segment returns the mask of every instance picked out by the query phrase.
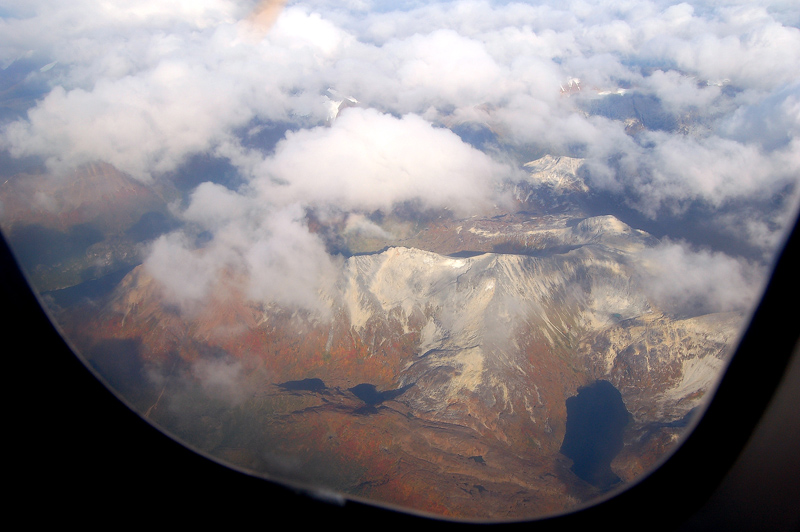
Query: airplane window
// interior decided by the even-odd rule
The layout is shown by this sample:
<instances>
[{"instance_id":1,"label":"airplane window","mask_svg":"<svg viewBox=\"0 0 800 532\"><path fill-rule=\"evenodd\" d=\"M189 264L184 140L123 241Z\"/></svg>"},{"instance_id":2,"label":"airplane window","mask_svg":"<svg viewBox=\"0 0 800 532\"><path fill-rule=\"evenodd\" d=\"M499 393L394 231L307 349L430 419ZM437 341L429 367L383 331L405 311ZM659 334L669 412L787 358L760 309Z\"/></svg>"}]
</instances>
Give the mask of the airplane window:
<instances>
[{"instance_id":1,"label":"airplane window","mask_svg":"<svg viewBox=\"0 0 800 532\"><path fill-rule=\"evenodd\" d=\"M285 485L412 513L460 520L519 521L559 515L603 500L645 477L678 448L702 414L748 322L799 208L800 10L784 2L573 2L473 0L387 2L376 0L328 1L85 2L60 5L37 1L0 8L0 228L44 308L85 365L137 414L182 444L220 463Z\"/></svg>"}]
</instances>

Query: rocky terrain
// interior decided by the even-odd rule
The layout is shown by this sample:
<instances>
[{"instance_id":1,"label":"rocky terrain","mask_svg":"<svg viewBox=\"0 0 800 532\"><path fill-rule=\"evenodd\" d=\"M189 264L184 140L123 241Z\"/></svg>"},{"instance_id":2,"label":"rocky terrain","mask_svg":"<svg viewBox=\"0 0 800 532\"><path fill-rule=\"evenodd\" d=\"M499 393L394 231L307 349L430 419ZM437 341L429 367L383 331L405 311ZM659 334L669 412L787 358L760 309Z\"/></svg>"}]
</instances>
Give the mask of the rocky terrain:
<instances>
[{"instance_id":1,"label":"rocky terrain","mask_svg":"<svg viewBox=\"0 0 800 532\"><path fill-rule=\"evenodd\" d=\"M104 162L83 166L66 176L54 177L43 171L13 176L0 184L0 226L37 289L43 292L67 288L124 269L129 269L142 261L143 248L139 245L175 225L166 206L176 193L146 185L127 176Z\"/></svg>"},{"instance_id":2,"label":"rocky terrain","mask_svg":"<svg viewBox=\"0 0 800 532\"><path fill-rule=\"evenodd\" d=\"M247 299L235 271L221 278L209 299L189 313L173 306L144 264L134 267L104 296L72 305L51 305L62 328L88 363L137 411L191 447L231 465L292 484L437 515L482 519L529 518L567 510L609 488L578 478L561 450L567 423L566 400L593 381L606 380L619 390L631 419L624 431L625 445L610 467L623 482L635 479L670 451L715 382L744 319L740 313L671 317L648 297L641 254L659 241L612 216L588 217L577 208L548 208L542 200L586 192L578 175L579 160L549 157L529 164L531 180L513 185L518 210L460 220L445 212L412 225L401 212L382 217L383 235L348 234L343 223L309 219L309 226L335 247L347 250L333 286L320 295L321 312ZM98 245L107 247L122 234L135 249L131 229L158 201L118 227L107 229L74 257L87 273ZM41 214L30 219L7 209L5 225L13 236L25 223L70 230ZM104 215L83 206L83 219L98 224ZM112 253L107 263L118 266L130 263ZM125 191L156 199L130 185ZM40 283L54 287L44 268Z\"/></svg>"}]
</instances>

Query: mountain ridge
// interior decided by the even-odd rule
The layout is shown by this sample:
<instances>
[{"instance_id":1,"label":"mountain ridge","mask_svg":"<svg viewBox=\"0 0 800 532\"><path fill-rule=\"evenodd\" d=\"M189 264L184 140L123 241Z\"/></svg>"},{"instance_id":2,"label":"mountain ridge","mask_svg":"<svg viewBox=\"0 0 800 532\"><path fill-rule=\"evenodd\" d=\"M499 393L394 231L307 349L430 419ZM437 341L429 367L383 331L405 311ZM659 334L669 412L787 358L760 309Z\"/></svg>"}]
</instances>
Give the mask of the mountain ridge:
<instances>
[{"instance_id":1,"label":"mountain ridge","mask_svg":"<svg viewBox=\"0 0 800 532\"><path fill-rule=\"evenodd\" d=\"M612 467L625 482L633 480L675 445L682 428L674 423L703 405L702 396L711 389L743 316L734 313L681 319L668 316L650 301L635 271L638 256L658 241L610 216L569 221L561 219L540 246L562 252L538 255L488 252L468 257L453 257L427 250L400 246L344 259L333 293L323 294L330 307L329 316L247 299L235 274L224 278L207 303L189 314L169 304L158 282L140 265L124 279L105 306L67 320L91 364L115 372L103 351L104 341L137 341L135 365L142 379L138 408L155 422L208 453L263 474L293 482L318 469L319 460L334 453L345 462L319 478L331 489L391 502L403 501L419 510L471 516L469 501L485 493L476 489L462 502L445 488L449 469L416 473L437 486L435 495L404 495L417 481L390 480L408 463L442 462L469 478L491 456L492 467L522 459L526 469L506 477L529 492L548 491L536 504L565 509L584 492L559 453L566 429L565 399L587 384L603 378L616 386L633 418L624 449ZM279 389L273 383L320 378L331 391L368 386L380 393L403 389L401 393L373 406L347 394ZM337 435L303 443L301 451L283 445L280 461L258 458L261 447L306 430ZM386 430L384 449L364 450L356 442L377 430ZM255 420L220 440L213 427L231 423L231 416ZM448 427L457 427L472 444L447 439ZM209 405L200 420L191 421L198 404ZM499 491L491 513L498 512L507 493ZM356 454L333 443L344 435ZM504 234L486 236L490 241L516 233L513 224ZM453 220L454 228L485 222ZM225 441L233 438L239 451L232 455ZM414 437L403 437L397 430L416 430ZM514 511L522 515L531 509L524 504ZM301 467L285 470L284 459ZM529 481L526 471L539 471Z\"/></svg>"}]
</instances>

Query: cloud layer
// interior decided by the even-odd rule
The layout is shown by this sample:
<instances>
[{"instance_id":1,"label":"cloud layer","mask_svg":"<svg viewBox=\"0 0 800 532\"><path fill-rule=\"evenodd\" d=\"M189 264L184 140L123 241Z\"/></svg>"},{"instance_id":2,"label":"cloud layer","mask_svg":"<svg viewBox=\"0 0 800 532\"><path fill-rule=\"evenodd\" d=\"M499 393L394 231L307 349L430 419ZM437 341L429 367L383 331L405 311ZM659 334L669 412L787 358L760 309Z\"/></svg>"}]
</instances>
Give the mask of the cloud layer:
<instances>
[{"instance_id":1,"label":"cloud layer","mask_svg":"<svg viewBox=\"0 0 800 532\"><path fill-rule=\"evenodd\" d=\"M638 266L641 284L658 307L670 313L685 316L692 316L715 312L740 311L749 308L763 287L763 270L751 263L733 258L720 252L694 249L685 242L666 240L654 248L648 250L644 253Z\"/></svg>"},{"instance_id":2,"label":"cloud layer","mask_svg":"<svg viewBox=\"0 0 800 532\"><path fill-rule=\"evenodd\" d=\"M688 209L702 210L709 224L770 256L797 208L800 167L800 17L793 1L605 2L520 2L465 0L438 2L331 1L277 2L264 23L252 15L263 9L255 1L125 2L80 0L58 5L42 1L7 3L0 25L0 63L6 71L29 69L24 82L42 93L23 114L0 125L0 146L15 157L40 156L55 175L87 162L103 159L145 183L163 179L194 155L207 153L230 160L246 182L236 192L208 183L200 186L177 214L212 234L212 241L199 253L189 232L166 235L155 243L147 266L165 281L180 265L185 274L171 288L174 299L184 303L203 297L218 272L235 266L249 275L253 297L283 299L317 289L333 263L318 238L306 229L304 208L373 210L410 200L468 215L501 201L496 185L520 172L519 153L552 153L586 158L587 181L596 193L611 194L649 218L678 217ZM484 154L447 129L475 123L495 133L502 149ZM279 289L268 279L287 273L285 249L304 253L317 269L292 272L294 281ZM277 144L259 145L249 133L269 124L292 124L292 130ZM343 109L331 124L331 94L350 95L359 107ZM741 205L747 220L730 218L734 205ZM771 209L745 208L754 199Z\"/></svg>"}]
</instances>

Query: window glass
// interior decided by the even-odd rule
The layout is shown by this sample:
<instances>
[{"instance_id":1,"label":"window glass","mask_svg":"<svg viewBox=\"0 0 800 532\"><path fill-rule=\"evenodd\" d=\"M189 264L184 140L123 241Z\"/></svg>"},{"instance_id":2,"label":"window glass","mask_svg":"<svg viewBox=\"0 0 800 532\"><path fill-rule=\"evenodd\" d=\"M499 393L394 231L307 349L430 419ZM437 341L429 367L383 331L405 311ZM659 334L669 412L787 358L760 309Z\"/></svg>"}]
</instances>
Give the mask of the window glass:
<instances>
[{"instance_id":1,"label":"window glass","mask_svg":"<svg viewBox=\"0 0 800 532\"><path fill-rule=\"evenodd\" d=\"M135 2L81 0L68 3L29 1L0 7L0 227L41 301L86 366L140 415L187 446L226 464L275 481L439 517L500 521L538 518L577 509L643 476L674 450L704 407L760 294L798 205L800 106L800 9L786 2L522 2L466 0L389 2L377 0Z\"/></svg>"}]
</instances>

